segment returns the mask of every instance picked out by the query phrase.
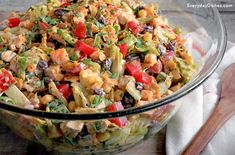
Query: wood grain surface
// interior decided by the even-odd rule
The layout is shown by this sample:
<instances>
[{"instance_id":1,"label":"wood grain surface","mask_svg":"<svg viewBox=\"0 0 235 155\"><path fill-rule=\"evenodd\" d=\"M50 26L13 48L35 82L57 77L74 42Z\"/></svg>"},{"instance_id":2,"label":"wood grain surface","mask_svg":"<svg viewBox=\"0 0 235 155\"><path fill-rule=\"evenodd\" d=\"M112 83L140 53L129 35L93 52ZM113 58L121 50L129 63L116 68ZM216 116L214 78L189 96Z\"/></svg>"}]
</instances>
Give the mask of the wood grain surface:
<instances>
[{"instance_id":1,"label":"wood grain surface","mask_svg":"<svg viewBox=\"0 0 235 155\"><path fill-rule=\"evenodd\" d=\"M5 126L0 124L0 155L45 155L50 154L45 151L45 149L37 145L22 139L16 136ZM166 129L162 129L159 133L154 136L147 141L127 151L120 154L118 155L165 155L165 137ZM233 0L214 0L214 2L221 4L227 3L228 4L233 4L233 7L229 8L223 8L219 9L221 13L224 22L227 28L228 34L228 40L235 42L235 1ZM12 0L0 0L0 6L0 10L4 10L3 9L7 10L7 6L2 6L1 2L4 2L9 1L9 5L20 5L18 4L11 4L10 2ZM29 1L26 0L22 0L18 1L21 3L24 2L28 2L25 4L30 5ZM30 1L31 2L35 2L39 0L32 0L34 1Z\"/></svg>"}]
</instances>

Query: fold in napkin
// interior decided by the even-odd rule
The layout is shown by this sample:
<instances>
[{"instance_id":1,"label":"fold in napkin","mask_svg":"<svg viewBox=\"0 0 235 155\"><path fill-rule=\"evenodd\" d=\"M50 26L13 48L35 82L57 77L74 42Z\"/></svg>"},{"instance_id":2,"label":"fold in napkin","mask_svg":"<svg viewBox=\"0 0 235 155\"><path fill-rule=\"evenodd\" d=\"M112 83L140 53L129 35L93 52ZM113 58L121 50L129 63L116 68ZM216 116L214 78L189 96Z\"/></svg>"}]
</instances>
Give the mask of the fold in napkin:
<instances>
[{"instance_id":1,"label":"fold in napkin","mask_svg":"<svg viewBox=\"0 0 235 155\"><path fill-rule=\"evenodd\" d=\"M182 104L175 116L171 120L167 125L166 142L166 151L167 155L179 155L186 147L208 118L213 110L217 102L220 91L220 79L223 72L226 67L235 62L235 44L229 43L224 57L220 65L212 76L198 88L189 94L177 101ZM205 155L235 155L235 119L234 117L226 123L219 131L216 135L208 145L202 154ZM205 33L201 28L200 33L197 31L192 33L187 36L189 40L191 40L187 46L191 46L193 41L194 42L202 41L199 35ZM209 37L207 39L211 41ZM204 47L205 50L208 47ZM230 82L235 82L234 80ZM202 38L205 39L205 36Z\"/></svg>"}]
</instances>

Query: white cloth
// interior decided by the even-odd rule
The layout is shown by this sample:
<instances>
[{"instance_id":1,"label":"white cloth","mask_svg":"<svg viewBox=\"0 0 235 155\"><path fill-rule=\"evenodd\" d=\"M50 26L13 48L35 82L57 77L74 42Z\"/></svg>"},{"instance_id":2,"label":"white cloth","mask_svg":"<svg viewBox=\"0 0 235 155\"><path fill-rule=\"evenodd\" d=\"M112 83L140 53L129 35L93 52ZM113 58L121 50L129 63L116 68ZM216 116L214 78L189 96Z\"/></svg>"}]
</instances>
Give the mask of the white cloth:
<instances>
[{"instance_id":1,"label":"white cloth","mask_svg":"<svg viewBox=\"0 0 235 155\"><path fill-rule=\"evenodd\" d=\"M220 90L220 78L225 68L231 64L235 62L235 47L233 43L229 43L224 57L221 63L218 68L212 76L198 88L189 94L177 101L182 103L182 104L175 116L171 119L167 126L166 139L166 151L167 155L179 155L186 147L195 135L206 120L207 120L214 108L218 98ZM231 118L219 131L207 146L205 150L201 153L204 155L235 155L235 117Z\"/></svg>"}]
</instances>

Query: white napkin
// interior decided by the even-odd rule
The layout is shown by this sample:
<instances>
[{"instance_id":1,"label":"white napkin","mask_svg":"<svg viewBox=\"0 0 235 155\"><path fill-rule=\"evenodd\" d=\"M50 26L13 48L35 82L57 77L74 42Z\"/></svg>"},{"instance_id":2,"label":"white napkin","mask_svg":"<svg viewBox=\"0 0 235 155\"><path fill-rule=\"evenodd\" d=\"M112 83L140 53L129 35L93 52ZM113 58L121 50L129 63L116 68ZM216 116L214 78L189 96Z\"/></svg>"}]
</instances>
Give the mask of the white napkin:
<instances>
[{"instance_id":1,"label":"white napkin","mask_svg":"<svg viewBox=\"0 0 235 155\"><path fill-rule=\"evenodd\" d=\"M225 68L231 64L235 62L235 47L233 43L229 43L224 57L220 65L214 74L201 86L183 98L177 101L183 103L179 110L176 114L167 125L166 144L166 151L167 155L178 155L182 152L192 139L198 131L202 125L208 118L213 110L217 102L218 96L220 92L220 78ZM202 154L205 155L235 155L235 118L231 118L224 126L216 135L208 145Z\"/></svg>"}]
</instances>

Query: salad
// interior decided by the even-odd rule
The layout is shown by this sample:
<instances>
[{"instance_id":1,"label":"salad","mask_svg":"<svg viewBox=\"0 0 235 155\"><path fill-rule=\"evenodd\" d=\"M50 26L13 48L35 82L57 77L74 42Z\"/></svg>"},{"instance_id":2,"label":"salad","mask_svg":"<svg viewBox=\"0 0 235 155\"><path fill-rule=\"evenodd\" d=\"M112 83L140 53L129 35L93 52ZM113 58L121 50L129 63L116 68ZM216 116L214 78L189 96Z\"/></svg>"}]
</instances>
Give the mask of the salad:
<instances>
[{"instance_id":1,"label":"salad","mask_svg":"<svg viewBox=\"0 0 235 155\"><path fill-rule=\"evenodd\" d=\"M30 7L25 13L13 13L6 23L6 28L0 32L0 89L1 93L0 100L6 103L21 107L49 112L66 113L92 113L113 112L133 107L141 106L154 101L158 101L176 91L188 82L195 71L195 65L192 58L184 46L185 41L181 35L181 29L170 25L167 20L160 13L158 4L147 4L133 0L48 0L47 4L40 4ZM167 105L152 111L143 113L135 116L115 118L107 120L91 121L63 121L43 119L38 119L26 116L18 118L8 112L3 113L8 116L4 118L6 123L12 126L12 121L18 121L14 125L27 126L20 128L21 135L30 139L34 138L44 145L53 148L57 147L66 149L68 145L77 148L81 148L89 146L102 147L116 146L140 141L147 134L153 124L161 123L174 108L174 105Z\"/></svg>"}]
</instances>

